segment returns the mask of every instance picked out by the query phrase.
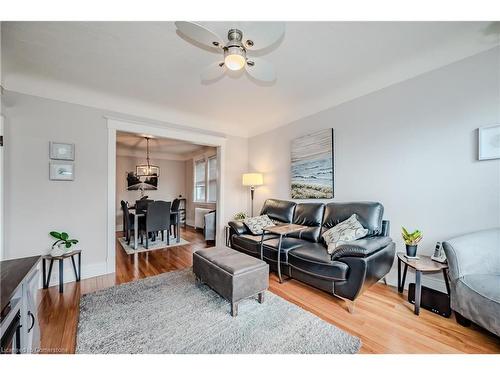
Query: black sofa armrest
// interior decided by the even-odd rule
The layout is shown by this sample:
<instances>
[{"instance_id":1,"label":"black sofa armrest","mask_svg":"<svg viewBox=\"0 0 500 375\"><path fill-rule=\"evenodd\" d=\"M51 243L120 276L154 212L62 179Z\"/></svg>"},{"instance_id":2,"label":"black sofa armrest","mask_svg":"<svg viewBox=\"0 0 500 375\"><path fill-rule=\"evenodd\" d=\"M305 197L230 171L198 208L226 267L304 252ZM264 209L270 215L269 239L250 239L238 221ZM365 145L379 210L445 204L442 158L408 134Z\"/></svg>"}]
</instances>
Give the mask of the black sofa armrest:
<instances>
[{"instance_id":1,"label":"black sofa armrest","mask_svg":"<svg viewBox=\"0 0 500 375\"><path fill-rule=\"evenodd\" d=\"M243 222L244 221L232 221L228 222L228 224L231 229L235 234L239 235L246 234L250 233L250 232L246 226Z\"/></svg>"},{"instance_id":2,"label":"black sofa armrest","mask_svg":"<svg viewBox=\"0 0 500 375\"><path fill-rule=\"evenodd\" d=\"M370 236L341 245L337 247L332 255L332 261L343 257L366 257L384 248L392 242L392 238L385 236Z\"/></svg>"},{"instance_id":3,"label":"black sofa armrest","mask_svg":"<svg viewBox=\"0 0 500 375\"><path fill-rule=\"evenodd\" d=\"M390 221L388 220L383 220L382 223L382 231L380 234L380 236L384 236L389 237L390 235Z\"/></svg>"}]
</instances>

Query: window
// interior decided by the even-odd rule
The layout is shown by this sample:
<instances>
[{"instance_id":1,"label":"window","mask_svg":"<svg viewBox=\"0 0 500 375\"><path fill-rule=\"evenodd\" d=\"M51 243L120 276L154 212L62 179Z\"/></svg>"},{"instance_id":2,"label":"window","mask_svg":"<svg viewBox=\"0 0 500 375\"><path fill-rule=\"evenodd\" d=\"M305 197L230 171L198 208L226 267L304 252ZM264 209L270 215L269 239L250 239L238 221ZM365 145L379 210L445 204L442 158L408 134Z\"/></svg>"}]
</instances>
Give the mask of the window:
<instances>
[{"instance_id":1,"label":"window","mask_svg":"<svg viewBox=\"0 0 500 375\"><path fill-rule=\"evenodd\" d=\"M194 167L194 202L216 202L217 198L217 156L212 156L205 159L195 160Z\"/></svg>"},{"instance_id":2,"label":"window","mask_svg":"<svg viewBox=\"0 0 500 375\"><path fill-rule=\"evenodd\" d=\"M214 155L214 157L210 157L208 160L208 201L211 202L215 202L217 199L217 159Z\"/></svg>"},{"instance_id":3,"label":"window","mask_svg":"<svg viewBox=\"0 0 500 375\"><path fill-rule=\"evenodd\" d=\"M195 201L205 201L206 176L205 173L205 159L201 160L195 161L194 180L194 195Z\"/></svg>"}]
</instances>

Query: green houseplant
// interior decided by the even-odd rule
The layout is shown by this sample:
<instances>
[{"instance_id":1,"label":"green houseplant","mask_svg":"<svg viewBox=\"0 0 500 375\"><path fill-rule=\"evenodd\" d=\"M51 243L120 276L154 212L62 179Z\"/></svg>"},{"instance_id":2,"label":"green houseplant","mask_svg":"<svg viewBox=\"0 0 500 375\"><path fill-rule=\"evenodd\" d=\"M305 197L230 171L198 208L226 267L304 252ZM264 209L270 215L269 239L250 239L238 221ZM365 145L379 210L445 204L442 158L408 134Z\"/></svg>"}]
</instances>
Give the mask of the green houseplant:
<instances>
[{"instance_id":1,"label":"green houseplant","mask_svg":"<svg viewBox=\"0 0 500 375\"><path fill-rule=\"evenodd\" d=\"M65 232L60 232L52 231L48 234L57 240L52 244L51 255L55 256L59 256L63 254L68 251L71 247L79 242L78 240L69 238L69 234Z\"/></svg>"},{"instance_id":2,"label":"green houseplant","mask_svg":"<svg viewBox=\"0 0 500 375\"><path fill-rule=\"evenodd\" d=\"M234 215L234 220L238 221L242 221L248 217L248 215L244 212L239 212Z\"/></svg>"},{"instance_id":3,"label":"green houseplant","mask_svg":"<svg viewBox=\"0 0 500 375\"><path fill-rule=\"evenodd\" d=\"M402 236L404 241L406 245L406 252L407 256L411 257L415 257L417 252L417 247L418 243L422 240L423 236L422 232L418 229L410 233L405 227L402 227Z\"/></svg>"}]
</instances>

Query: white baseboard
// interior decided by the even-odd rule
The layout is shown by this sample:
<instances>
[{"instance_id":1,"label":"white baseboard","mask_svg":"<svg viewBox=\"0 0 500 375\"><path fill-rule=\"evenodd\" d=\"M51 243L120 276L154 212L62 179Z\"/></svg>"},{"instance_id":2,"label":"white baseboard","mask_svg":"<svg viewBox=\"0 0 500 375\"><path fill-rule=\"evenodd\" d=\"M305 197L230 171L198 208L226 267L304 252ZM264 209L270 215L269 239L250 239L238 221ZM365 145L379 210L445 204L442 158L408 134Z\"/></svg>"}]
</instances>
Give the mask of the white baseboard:
<instances>
[{"instance_id":1,"label":"white baseboard","mask_svg":"<svg viewBox=\"0 0 500 375\"><path fill-rule=\"evenodd\" d=\"M106 267L106 261L101 263L95 263L86 265L82 263L81 270L81 280L104 275L108 273ZM64 278L64 284L76 281L76 279L71 260L70 258L64 260L63 274ZM53 265L51 277L49 283L49 287L56 285L59 285L59 261L55 260ZM43 269L42 261L40 264L40 275L42 275ZM47 268L46 272L48 273L49 266L49 262L47 262ZM75 255L75 262L78 268L77 258ZM43 286L40 281L40 289ZM82 252L82 261L84 255ZM40 280L43 278L41 276Z\"/></svg>"}]
</instances>

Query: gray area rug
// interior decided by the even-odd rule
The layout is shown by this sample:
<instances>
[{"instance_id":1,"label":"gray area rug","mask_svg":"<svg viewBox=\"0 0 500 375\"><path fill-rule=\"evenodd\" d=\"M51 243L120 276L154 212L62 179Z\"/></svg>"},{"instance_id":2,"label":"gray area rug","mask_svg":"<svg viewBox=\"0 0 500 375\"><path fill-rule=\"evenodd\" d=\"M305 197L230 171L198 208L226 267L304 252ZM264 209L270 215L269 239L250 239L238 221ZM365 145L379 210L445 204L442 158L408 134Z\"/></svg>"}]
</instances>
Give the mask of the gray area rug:
<instances>
[{"instance_id":1,"label":"gray area rug","mask_svg":"<svg viewBox=\"0 0 500 375\"><path fill-rule=\"evenodd\" d=\"M150 241L148 245L149 249L145 249L145 241L143 246L142 244L141 246L140 239L138 244L137 251L134 247L133 238L132 238L130 246L127 243L125 237L118 238L119 243L127 254L129 255L137 253L156 250L168 248L178 246L189 244L189 242L185 240L181 237L178 244L174 236L170 236L170 243L168 246L166 240L162 241L160 237L155 241Z\"/></svg>"},{"instance_id":2,"label":"gray area rug","mask_svg":"<svg viewBox=\"0 0 500 375\"><path fill-rule=\"evenodd\" d=\"M196 285L191 269L168 273L117 286L82 296L80 304L80 317L77 334L77 353L258 353L357 353L361 345L360 339L349 334L270 292L266 292L264 304L259 304L255 298L240 302L238 317L231 317L229 303L205 285Z\"/></svg>"}]
</instances>

